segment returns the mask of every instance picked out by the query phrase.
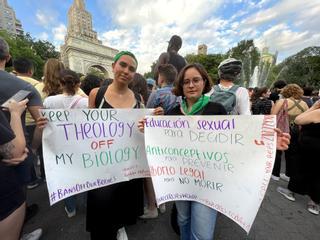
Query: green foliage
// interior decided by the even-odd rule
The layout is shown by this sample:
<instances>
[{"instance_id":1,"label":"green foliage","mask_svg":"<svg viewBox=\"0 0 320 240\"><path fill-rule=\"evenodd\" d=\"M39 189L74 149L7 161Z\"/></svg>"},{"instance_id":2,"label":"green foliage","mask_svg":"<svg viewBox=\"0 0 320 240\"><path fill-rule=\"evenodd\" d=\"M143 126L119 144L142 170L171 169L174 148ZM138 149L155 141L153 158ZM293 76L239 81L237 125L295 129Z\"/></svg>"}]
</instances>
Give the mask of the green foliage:
<instances>
[{"instance_id":1,"label":"green foliage","mask_svg":"<svg viewBox=\"0 0 320 240\"><path fill-rule=\"evenodd\" d=\"M289 83L296 83L302 86L312 86L318 89L320 88L320 47L309 47L294 55L288 58L280 64L274 66L270 66L270 70L266 72L267 80L264 84L269 87L277 80L284 80ZM258 50L254 45L254 40L243 40L225 54L216 54L200 55L190 54L185 57L188 63L199 63L203 65L214 82L218 78L217 67L221 61L229 57L231 57L242 60L243 64L243 70L240 79L235 83L247 87L256 66L259 66L260 58L260 54ZM151 67L151 71L144 74L145 79L154 75L153 70L156 63L155 61ZM265 66L269 68L270 63Z\"/></svg>"},{"instance_id":2,"label":"green foliage","mask_svg":"<svg viewBox=\"0 0 320 240\"><path fill-rule=\"evenodd\" d=\"M248 87L250 79L254 71L255 66L259 65L260 54L258 50L255 46L253 40L243 40L238 43L236 47L234 47L227 52L227 56L232 57L241 60L243 64L243 68L242 72L241 77L236 83L242 86L247 87Z\"/></svg>"},{"instance_id":3,"label":"green foliage","mask_svg":"<svg viewBox=\"0 0 320 240\"><path fill-rule=\"evenodd\" d=\"M0 31L0 36L4 38L8 42L10 49L10 53L13 59L21 57L27 58L33 61L35 67L34 78L39 79L43 76L43 67L45 63L48 58L59 58L59 52L55 51L55 47L48 41L36 40L31 37L29 33L25 35L21 36L14 36L10 35L5 31ZM10 71L11 69L7 69Z\"/></svg>"},{"instance_id":4,"label":"green foliage","mask_svg":"<svg viewBox=\"0 0 320 240\"><path fill-rule=\"evenodd\" d=\"M226 55L220 54L197 55L193 54L190 54L185 57L185 58L188 63L199 63L203 65L206 70L213 81L214 83L217 81L218 77L218 70L217 68L220 62L226 58Z\"/></svg>"},{"instance_id":5,"label":"green foliage","mask_svg":"<svg viewBox=\"0 0 320 240\"><path fill-rule=\"evenodd\" d=\"M88 71L88 74L91 74L96 76L101 79L105 79L106 77L105 73L99 69L95 67L90 67Z\"/></svg>"},{"instance_id":6,"label":"green foliage","mask_svg":"<svg viewBox=\"0 0 320 240\"><path fill-rule=\"evenodd\" d=\"M155 76L154 71L157 61L154 61L151 66L151 71L144 73L143 75L145 79L150 78L154 79L154 74Z\"/></svg>"},{"instance_id":7,"label":"green foliage","mask_svg":"<svg viewBox=\"0 0 320 240\"><path fill-rule=\"evenodd\" d=\"M320 88L320 47L309 47L290 57L285 60L281 63L276 66L274 71L276 76L272 81L280 80L284 80L288 83L295 83L301 86L311 86L318 89Z\"/></svg>"}]
</instances>

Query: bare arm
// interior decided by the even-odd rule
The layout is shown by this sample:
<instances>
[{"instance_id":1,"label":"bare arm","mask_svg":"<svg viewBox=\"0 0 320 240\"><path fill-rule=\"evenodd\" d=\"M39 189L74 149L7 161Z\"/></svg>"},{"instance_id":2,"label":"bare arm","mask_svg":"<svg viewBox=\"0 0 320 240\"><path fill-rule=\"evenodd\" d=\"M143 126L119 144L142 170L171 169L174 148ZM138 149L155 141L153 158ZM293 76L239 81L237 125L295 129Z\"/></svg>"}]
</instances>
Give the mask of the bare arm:
<instances>
[{"instance_id":1,"label":"bare arm","mask_svg":"<svg viewBox=\"0 0 320 240\"><path fill-rule=\"evenodd\" d=\"M21 114L25 111L26 107L26 103L28 102L28 98L18 103L14 101L11 101L8 106L8 111L10 111L11 118L10 123L10 125L15 135L15 138L11 141L7 143L0 146L0 153L3 157L8 159L20 157L23 153L25 148L26 143L22 126L21 119Z\"/></svg>"},{"instance_id":2,"label":"bare arm","mask_svg":"<svg viewBox=\"0 0 320 240\"><path fill-rule=\"evenodd\" d=\"M277 115L279 112L284 102L284 101L285 100L281 99L277 101L274 105L271 110L271 114L273 115Z\"/></svg>"},{"instance_id":3,"label":"bare arm","mask_svg":"<svg viewBox=\"0 0 320 240\"><path fill-rule=\"evenodd\" d=\"M42 136L42 129L41 129L37 126L36 126L33 137L31 147L33 150L34 151L39 148L40 144L41 144ZM29 106L28 109L31 115L35 121L41 117L40 114L39 110L43 107L40 106Z\"/></svg>"},{"instance_id":4,"label":"bare arm","mask_svg":"<svg viewBox=\"0 0 320 240\"><path fill-rule=\"evenodd\" d=\"M295 123L299 125L304 125L312 123L319 123L320 121L320 101L317 101L313 106L304 112L298 115L295 120Z\"/></svg>"}]
</instances>

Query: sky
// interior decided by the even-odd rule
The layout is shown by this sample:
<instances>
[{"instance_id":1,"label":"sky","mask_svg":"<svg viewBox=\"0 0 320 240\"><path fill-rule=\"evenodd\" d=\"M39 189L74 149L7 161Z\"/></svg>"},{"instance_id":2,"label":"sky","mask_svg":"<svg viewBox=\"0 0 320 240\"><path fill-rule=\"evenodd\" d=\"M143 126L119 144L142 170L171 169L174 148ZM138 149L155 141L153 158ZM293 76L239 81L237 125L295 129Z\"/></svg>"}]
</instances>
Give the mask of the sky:
<instances>
[{"instance_id":1,"label":"sky","mask_svg":"<svg viewBox=\"0 0 320 240\"><path fill-rule=\"evenodd\" d=\"M152 62L156 61L159 55L167 49L168 41L172 35L176 34L182 37L183 44L179 54L184 55L197 52L197 45L202 44L208 45L208 53L224 53L236 45L239 41L247 39L254 39L255 45L259 48L268 47L271 53L278 51L278 62L309 46L320 46L320 0L119 0L85 0L86 10L92 14L93 26L103 44L121 50L130 50L136 55L139 62L138 72L142 73L150 71ZM47 40L54 44L59 52L67 30L67 12L74 0L7 0L9 5L15 10L17 18L21 20L24 31L30 33L33 38Z\"/></svg>"}]
</instances>

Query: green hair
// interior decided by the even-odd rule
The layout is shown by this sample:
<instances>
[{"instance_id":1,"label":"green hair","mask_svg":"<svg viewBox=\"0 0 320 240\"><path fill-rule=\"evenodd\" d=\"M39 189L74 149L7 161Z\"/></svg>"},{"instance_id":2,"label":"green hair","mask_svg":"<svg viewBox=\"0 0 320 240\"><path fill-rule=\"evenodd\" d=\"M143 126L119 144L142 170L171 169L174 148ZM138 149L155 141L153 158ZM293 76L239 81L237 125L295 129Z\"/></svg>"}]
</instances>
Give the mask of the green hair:
<instances>
[{"instance_id":1,"label":"green hair","mask_svg":"<svg viewBox=\"0 0 320 240\"><path fill-rule=\"evenodd\" d=\"M123 55L127 55L131 57L135 60L137 66L138 66L138 62L134 54L129 51L122 51L117 54L115 56L113 60L115 61L113 62L117 62Z\"/></svg>"}]
</instances>

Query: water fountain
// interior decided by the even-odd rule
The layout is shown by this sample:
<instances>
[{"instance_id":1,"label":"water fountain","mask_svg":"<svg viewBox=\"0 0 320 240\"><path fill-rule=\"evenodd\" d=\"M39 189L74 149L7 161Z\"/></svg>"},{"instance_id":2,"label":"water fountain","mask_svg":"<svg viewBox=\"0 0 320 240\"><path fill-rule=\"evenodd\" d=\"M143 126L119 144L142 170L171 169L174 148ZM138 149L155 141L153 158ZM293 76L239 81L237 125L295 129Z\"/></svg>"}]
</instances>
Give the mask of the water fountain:
<instances>
[{"instance_id":1,"label":"water fountain","mask_svg":"<svg viewBox=\"0 0 320 240\"><path fill-rule=\"evenodd\" d=\"M274 54L269 53L268 48L264 47L262 51L258 66L255 66L253 73L250 78L250 80L248 86L251 87L261 87L266 86L266 84L269 74L271 70L272 66L274 66L276 61L278 52Z\"/></svg>"}]
</instances>

